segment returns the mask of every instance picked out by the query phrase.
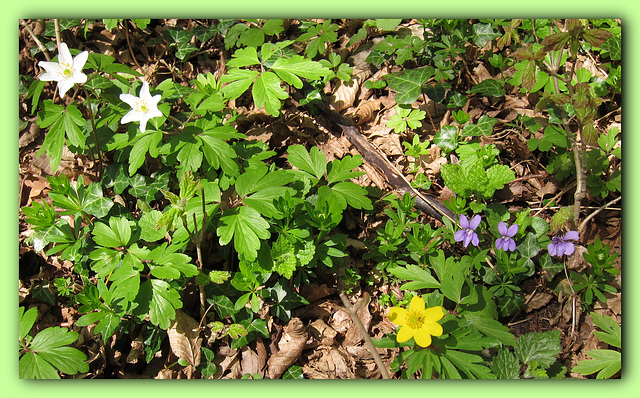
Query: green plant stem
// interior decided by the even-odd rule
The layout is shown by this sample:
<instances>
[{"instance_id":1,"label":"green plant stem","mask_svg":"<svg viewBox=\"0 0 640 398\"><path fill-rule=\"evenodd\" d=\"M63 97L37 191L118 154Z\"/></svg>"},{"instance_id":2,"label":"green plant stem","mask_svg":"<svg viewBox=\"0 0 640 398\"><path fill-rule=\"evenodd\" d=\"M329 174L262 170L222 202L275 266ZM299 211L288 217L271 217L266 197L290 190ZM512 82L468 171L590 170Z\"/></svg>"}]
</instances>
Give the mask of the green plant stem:
<instances>
[{"instance_id":1,"label":"green plant stem","mask_svg":"<svg viewBox=\"0 0 640 398\"><path fill-rule=\"evenodd\" d=\"M391 379L387 369L379 355L374 344L373 343L370 336L361 321L354 306L350 303L347 297L344 292L340 292L340 297L347 312L350 316L356 325L367 347L371 353L375 362L380 370L382 379Z\"/></svg>"},{"instance_id":2,"label":"green plant stem","mask_svg":"<svg viewBox=\"0 0 640 398\"><path fill-rule=\"evenodd\" d=\"M573 213L573 218L572 222L574 226L578 225L582 200L586 197L586 149L584 141L579 148L577 140L570 128L566 113L563 106L559 106L563 128L567 135L573 153L576 172L576 190L574 194ZM565 83L569 92L569 96L573 99L573 88L571 82L575 72L575 61L573 53L572 56L572 66L569 75L566 79L562 79L557 73L559 66L554 63L553 65L547 65L550 70L551 74L554 79L554 87L557 94L561 93L560 92L558 81L561 80ZM558 64L562 57L562 51L558 51ZM578 135L581 135L582 127L578 122Z\"/></svg>"},{"instance_id":3,"label":"green plant stem","mask_svg":"<svg viewBox=\"0 0 640 398\"><path fill-rule=\"evenodd\" d=\"M92 157L99 162L100 166L100 176L102 173L102 155L100 150L99 141L97 135L94 117L91 104L90 96L88 90L84 89L87 100L87 108L89 115L92 128L92 135L93 135L97 153L98 155L97 160L93 152L89 146L88 147Z\"/></svg>"}]
</instances>

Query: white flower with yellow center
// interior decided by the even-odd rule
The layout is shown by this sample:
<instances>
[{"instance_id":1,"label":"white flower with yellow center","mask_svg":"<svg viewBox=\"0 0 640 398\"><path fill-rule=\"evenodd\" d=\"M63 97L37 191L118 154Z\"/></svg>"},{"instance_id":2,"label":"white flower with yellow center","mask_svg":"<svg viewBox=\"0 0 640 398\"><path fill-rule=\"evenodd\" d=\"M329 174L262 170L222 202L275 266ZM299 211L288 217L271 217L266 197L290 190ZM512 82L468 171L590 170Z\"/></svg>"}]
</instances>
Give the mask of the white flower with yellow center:
<instances>
[{"instance_id":1,"label":"white flower with yellow center","mask_svg":"<svg viewBox=\"0 0 640 398\"><path fill-rule=\"evenodd\" d=\"M122 117L121 123L125 124L134 121L139 121L140 125L139 128L141 132L145 131L148 120L152 118L162 116L162 112L158 109L157 105L162 95L156 95L152 97L149 90L149 86L147 82L143 80L139 98L130 94L122 94L118 97L124 102L131 106L132 110Z\"/></svg>"},{"instance_id":2,"label":"white flower with yellow center","mask_svg":"<svg viewBox=\"0 0 640 398\"><path fill-rule=\"evenodd\" d=\"M67 91L76 83L85 83L87 80L87 76L81 72L88 58L88 51L83 51L74 58L65 43L60 43L59 47L58 62L40 61L39 65L47 71L38 78L43 81L58 81L59 96L62 98Z\"/></svg>"}]
</instances>

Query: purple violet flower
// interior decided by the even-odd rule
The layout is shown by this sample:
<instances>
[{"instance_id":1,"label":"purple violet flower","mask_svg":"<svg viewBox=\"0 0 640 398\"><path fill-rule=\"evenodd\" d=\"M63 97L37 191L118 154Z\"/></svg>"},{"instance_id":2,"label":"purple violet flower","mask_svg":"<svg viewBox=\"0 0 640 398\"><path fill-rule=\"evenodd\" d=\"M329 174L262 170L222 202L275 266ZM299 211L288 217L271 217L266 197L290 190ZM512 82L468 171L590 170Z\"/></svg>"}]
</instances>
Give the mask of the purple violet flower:
<instances>
[{"instance_id":1,"label":"purple violet flower","mask_svg":"<svg viewBox=\"0 0 640 398\"><path fill-rule=\"evenodd\" d=\"M553 237L551 243L549 243L547 249L550 255L560 257L564 255L571 255L575 250L574 244L568 240L579 240L579 233L575 231L568 231L563 237L557 236Z\"/></svg>"},{"instance_id":2,"label":"purple violet flower","mask_svg":"<svg viewBox=\"0 0 640 398\"><path fill-rule=\"evenodd\" d=\"M495 243L496 249L500 249L506 251L515 251L516 247L516 243L512 237L518 232L519 226L515 224L507 228L507 225L503 222L499 222L498 226L498 230L501 235L501 238L498 238Z\"/></svg>"},{"instance_id":3,"label":"purple violet flower","mask_svg":"<svg viewBox=\"0 0 640 398\"><path fill-rule=\"evenodd\" d=\"M479 240L477 233L474 231L478 226L481 220L480 215L476 215L469 221L467 217L461 214L459 217L459 224L462 229L454 233L454 238L456 242L462 241L465 248L467 247L470 242L475 246L478 246Z\"/></svg>"}]
</instances>

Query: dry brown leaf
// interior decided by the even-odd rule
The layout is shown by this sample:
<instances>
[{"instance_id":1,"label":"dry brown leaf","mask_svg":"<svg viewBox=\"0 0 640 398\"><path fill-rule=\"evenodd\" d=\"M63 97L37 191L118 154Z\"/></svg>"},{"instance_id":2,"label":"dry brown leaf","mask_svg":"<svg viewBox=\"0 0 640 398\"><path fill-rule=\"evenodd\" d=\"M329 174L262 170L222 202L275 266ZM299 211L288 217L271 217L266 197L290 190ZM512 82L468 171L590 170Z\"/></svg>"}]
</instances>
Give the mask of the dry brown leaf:
<instances>
[{"instance_id":1,"label":"dry brown leaf","mask_svg":"<svg viewBox=\"0 0 640 398\"><path fill-rule=\"evenodd\" d=\"M526 303L525 308L525 312L529 312L542 307L549 303L554 296L552 294L544 292L534 292L534 296Z\"/></svg>"},{"instance_id":2,"label":"dry brown leaf","mask_svg":"<svg viewBox=\"0 0 640 398\"><path fill-rule=\"evenodd\" d=\"M306 328L302 321L298 318L292 318L284 328L284 332L279 343L279 351L268 360L268 365L267 374L270 379L278 379L300 356L304 347L308 336Z\"/></svg>"},{"instance_id":3,"label":"dry brown leaf","mask_svg":"<svg viewBox=\"0 0 640 398\"><path fill-rule=\"evenodd\" d=\"M175 355L186 361L195 368L200 364L202 339L198 327L199 325L197 321L177 308L175 318L172 325L167 331L171 348Z\"/></svg>"}]
</instances>

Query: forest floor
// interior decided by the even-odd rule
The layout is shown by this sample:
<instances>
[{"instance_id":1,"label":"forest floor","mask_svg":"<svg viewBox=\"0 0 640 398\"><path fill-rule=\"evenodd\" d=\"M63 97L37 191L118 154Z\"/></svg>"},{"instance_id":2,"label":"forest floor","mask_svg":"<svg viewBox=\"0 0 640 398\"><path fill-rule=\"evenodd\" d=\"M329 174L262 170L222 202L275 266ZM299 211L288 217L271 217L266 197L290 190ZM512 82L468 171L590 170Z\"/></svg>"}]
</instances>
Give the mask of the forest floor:
<instances>
[{"instance_id":1,"label":"forest floor","mask_svg":"<svg viewBox=\"0 0 640 398\"><path fill-rule=\"evenodd\" d=\"M75 346L83 348L89 361L90 372L81 376L87 378L186 378L182 366L167 367L177 360L165 342L161 354L148 364L140 357L140 343L134 332L117 334L104 343L92 331L92 326L80 328L74 325L81 315L64 297L56 296L51 303L34 294L38 287L53 286L54 278L73 278L73 264L54 255L36 254L26 240L27 225L21 212L19 221L20 289L21 303L38 306L40 315L35 328L41 330L50 326L64 326L80 332L81 337ZM338 295L341 286L338 276L327 272L318 283L302 287L298 292L310 303L292 312L308 326L309 338L296 364L302 366L304 377L324 379L380 378L380 372ZM166 44L156 39L154 46L145 44L162 35L163 29L195 23L183 20L166 20L128 37L123 29L92 31L85 40L80 35L64 37L70 47L111 55L119 62L142 71L152 87L168 77L186 85L200 73L219 75L224 64L210 60L199 62L167 57ZM527 148L527 141L535 136L528 132L504 127L480 139L483 144L493 144L501 150L501 162L514 170L517 178L496 194L493 200L514 211L529 207L532 213L549 221L555 210L542 202L553 197L558 205L570 205L574 199L570 180L558 181L545 171L547 159ZM526 301L524 309L503 321L514 335L558 329L562 332L562 350L558 358L569 367L586 358L586 352L602 344L594 335L594 324L570 297L551 290L540 275L535 275L522 286ZM271 149L279 153L292 144L319 147L329 160L359 153L339 132L328 131L318 117L286 100L280 117L275 118L247 102L237 101L236 108L241 115L236 126L239 132L268 143ZM393 92L386 90L368 90L358 86L356 91L346 92L344 114L352 117L364 135L400 170L405 170L413 160L405 155L402 143L412 137L395 133L386 123L395 112ZM19 150L20 172L20 208L45 198L49 188L46 177L52 174L47 156L37 154L45 137L23 103L19 113L30 122L20 133ZM269 317L270 339L257 339L239 350L220 343L217 353L219 378L237 378L247 373L264 375L269 354L284 325ZM347 261L362 275L375 275L375 265L362 259L366 249L363 241L375 241L375 232L387 217L381 211L371 217L356 213L347 213L338 229L350 236ZM619 205L599 212L587 225L574 256L569 257L568 270L579 270L586 266L581 255L597 237L610 246L612 253L622 254L621 210ZM402 294L397 283L371 287L363 279L350 296L369 305L360 305L359 316L372 337L377 340L396 328L386 317L387 308L377 304L381 294ZM471 96L464 109L474 117L485 114L497 119L502 127L512 122L521 114L532 115L535 98L512 87L500 101L493 101L481 96ZM451 112L421 97L415 105L429 114L422 128L414 131L423 141L432 140L436 131L451 121ZM88 157L79 157L65 150L58 170L74 181L81 175L85 181L98 181L98 166ZM434 145L423 170L433 182L428 192L443 201L453 196L439 175L443 157ZM470 48L465 65L458 77L460 87L470 87L491 76L483 60ZM38 75L37 59L28 51L33 45L26 34L21 34L20 74ZM621 293L607 294L607 302L597 302L593 310L621 322ZM366 174L354 180L364 186L380 187L384 193L390 188L384 177L365 164L361 168ZM611 126L621 128L620 109L601 118L600 124L606 132ZM607 201L588 197L583 203L583 218ZM380 349L379 353L387 366L401 349ZM353 70L368 76L389 74L392 70ZM436 227L441 223L425 215L421 220ZM580 63L600 74L585 56ZM356 49L344 46L337 51L353 51L352 57L358 58ZM49 85L42 96L52 96L55 85ZM616 268L621 269L621 256L617 256ZM137 56L132 59L127 40ZM618 274L616 283L620 289L621 278ZM182 297L188 309L189 297Z\"/></svg>"}]
</instances>

